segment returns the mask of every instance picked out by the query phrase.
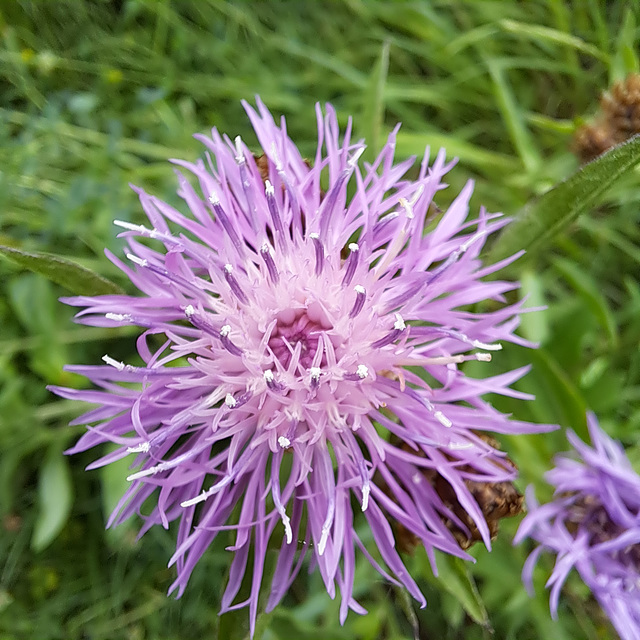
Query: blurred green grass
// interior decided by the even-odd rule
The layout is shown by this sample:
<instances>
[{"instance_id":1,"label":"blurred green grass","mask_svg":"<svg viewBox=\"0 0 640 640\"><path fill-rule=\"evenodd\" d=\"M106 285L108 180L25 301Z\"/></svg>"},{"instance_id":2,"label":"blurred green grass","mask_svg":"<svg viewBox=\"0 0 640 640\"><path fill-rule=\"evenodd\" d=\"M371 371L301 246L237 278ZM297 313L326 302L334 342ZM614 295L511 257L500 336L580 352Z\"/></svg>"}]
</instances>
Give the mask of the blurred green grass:
<instances>
[{"instance_id":1,"label":"blurred green grass","mask_svg":"<svg viewBox=\"0 0 640 640\"><path fill-rule=\"evenodd\" d=\"M599 92L637 67L637 2L514 0L406 2L363 0L245 2L121 0L24 1L0 4L0 244L62 254L117 280L118 274L102 254L105 247L119 252L112 219L143 221L130 181L176 202L170 157L196 158L202 151L191 135L213 127L256 144L239 102L259 94L274 112L285 114L289 133L309 156L316 142L314 103L332 101L343 124L353 114L356 133L377 147L397 120L403 122L397 145L398 156L422 155L426 144L460 158L441 205L471 176L477 181L472 205L512 214L578 166L568 149L575 126L596 109ZM64 458L61 453L81 431L67 424L80 411L74 403L53 399L45 384L79 384L61 369L64 364L98 362L104 352L126 361L132 354L131 333L72 326L71 311L55 301L63 289L0 259L0 638L154 639L220 637L246 629L246 612L216 617L228 563L222 540L202 561L180 602L164 596L173 574L166 567L175 533L155 530L135 544L135 525L104 533L105 511L122 488L118 470L84 473L89 456ZM548 304L548 312L527 315L521 331L542 343L540 350L506 349L493 364L496 371L532 362L533 370L520 386L538 397L530 404L495 398L495 404L520 419L556 422L585 434L584 408L595 409L608 432L624 441L634 462L640 463L640 285L640 191L636 173L609 193L596 211L581 218L548 250L517 272L534 304ZM261 622L261 638L412 638L417 625L422 636L447 639L504 638L614 638L579 582L570 580L557 624L549 619L543 569L536 574L537 597L529 600L519 582L525 550L509 546L516 523L508 522L492 553L476 548L477 566L469 568L487 612L484 626L475 623L460 602L472 589L437 582L425 567L423 554L409 560L430 602L426 610L416 610L363 563L359 563L356 595L371 612L363 619L351 613L344 628L338 626L337 603L329 600L316 574L298 579L283 605ZM522 485L535 481L542 495L547 491L540 479L554 452L566 448L563 433L502 439L522 472Z\"/></svg>"}]
</instances>

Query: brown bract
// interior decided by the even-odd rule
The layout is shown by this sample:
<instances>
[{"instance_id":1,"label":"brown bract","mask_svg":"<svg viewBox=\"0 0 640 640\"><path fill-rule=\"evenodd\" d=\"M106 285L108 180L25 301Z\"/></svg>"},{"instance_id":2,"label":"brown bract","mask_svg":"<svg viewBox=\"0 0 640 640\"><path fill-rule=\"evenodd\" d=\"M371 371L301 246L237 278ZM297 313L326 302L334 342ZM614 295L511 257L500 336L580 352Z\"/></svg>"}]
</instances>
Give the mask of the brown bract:
<instances>
[{"instance_id":1,"label":"brown bract","mask_svg":"<svg viewBox=\"0 0 640 640\"><path fill-rule=\"evenodd\" d=\"M496 482L483 482L466 480L465 484L478 504L486 521L492 541L498 535L499 521L503 518L515 516L523 512L524 498L510 481ZM466 550L475 543L483 539L473 520L460 504L452 487L446 479L436 471L431 469L423 469L422 474L433 487L445 506L452 512L463 526L444 515L441 516L444 523L462 549ZM395 523L396 537L400 550L412 553L419 543L419 539L401 524ZM476 432L478 436L493 447L499 449L499 443L486 434ZM504 469L516 469L515 464L507 457L497 464ZM462 466L459 471L474 471L468 466ZM384 489L384 482L379 485ZM388 490L388 495L393 496Z\"/></svg>"},{"instance_id":2,"label":"brown bract","mask_svg":"<svg viewBox=\"0 0 640 640\"><path fill-rule=\"evenodd\" d=\"M254 158L261 177L262 181L265 182L269 179L269 166L268 159L265 153L258 156L254 154Z\"/></svg>"}]
</instances>

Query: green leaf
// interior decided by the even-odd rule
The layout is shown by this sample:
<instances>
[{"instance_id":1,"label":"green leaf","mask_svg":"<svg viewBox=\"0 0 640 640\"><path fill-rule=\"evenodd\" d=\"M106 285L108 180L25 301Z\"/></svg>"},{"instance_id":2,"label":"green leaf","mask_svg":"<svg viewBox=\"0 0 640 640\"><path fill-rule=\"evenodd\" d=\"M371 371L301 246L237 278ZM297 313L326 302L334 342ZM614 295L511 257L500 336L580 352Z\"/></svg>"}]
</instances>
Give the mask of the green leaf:
<instances>
[{"instance_id":1,"label":"green leaf","mask_svg":"<svg viewBox=\"0 0 640 640\"><path fill-rule=\"evenodd\" d=\"M530 269L526 269L520 277L520 294L521 298L527 297L527 308L546 307L545 288L543 280L540 275ZM521 315L521 329L522 333L527 339L540 344L544 343L549 335L549 326L548 315L543 311L535 311Z\"/></svg>"},{"instance_id":2,"label":"green leaf","mask_svg":"<svg viewBox=\"0 0 640 640\"><path fill-rule=\"evenodd\" d=\"M487 261L493 263L509 256L522 249L526 250L529 258L552 244L555 237L570 225L579 215L588 211L597 205L602 195L618 180L633 169L640 161L640 134L613 148L592 162L584 166L568 179L560 183L534 201L528 204L505 229L488 254Z\"/></svg>"},{"instance_id":3,"label":"green leaf","mask_svg":"<svg viewBox=\"0 0 640 640\"><path fill-rule=\"evenodd\" d=\"M367 144L365 155L366 160L372 161L380 150L381 134L384 117L384 95L389 63L389 56L390 42L385 42L382 46L379 57L371 72L363 98L362 124Z\"/></svg>"},{"instance_id":4,"label":"green leaf","mask_svg":"<svg viewBox=\"0 0 640 640\"><path fill-rule=\"evenodd\" d=\"M28 252L4 245L0 245L0 253L13 262L33 272L37 273L62 286L77 295L94 295L123 293L122 289L114 283L100 275L78 264L59 256L37 252Z\"/></svg>"},{"instance_id":5,"label":"green leaf","mask_svg":"<svg viewBox=\"0 0 640 640\"><path fill-rule=\"evenodd\" d=\"M489 620L487 612L467 563L461 559L438 552L437 559L438 577L433 577L425 555L421 556L424 561L423 575L433 584L451 594L460 604L471 618L478 624L489 629Z\"/></svg>"},{"instance_id":6,"label":"green leaf","mask_svg":"<svg viewBox=\"0 0 640 640\"><path fill-rule=\"evenodd\" d=\"M73 498L73 491L70 470L67 460L58 446L52 446L49 450L39 474L38 483L38 491L39 513L35 523L31 544L32 548L37 552L43 550L55 539L66 523L71 509Z\"/></svg>"},{"instance_id":7,"label":"green leaf","mask_svg":"<svg viewBox=\"0 0 640 640\"><path fill-rule=\"evenodd\" d=\"M100 475L103 513L106 523L122 497L130 485L126 478L130 475L133 456L128 456L99 468ZM115 548L122 545L123 540L132 527L131 521L129 520L117 526L113 526L104 533L109 544ZM110 444L105 447L105 453L111 453L119 449L118 445Z\"/></svg>"},{"instance_id":8,"label":"green leaf","mask_svg":"<svg viewBox=\"0 0 640 640\"><path fill-rule=\"evenodd\" d=\"M522 110L514 94L502 69L491 59L487 57L484 60L493 83L496 102L514 146L523 165L527 172L535 172L541 163L541 158L533 137L525 125Z\"/></svg>"},{"instance_id":9,"label":"green leaf","mask_svg":"<svg viewBox=\"0 0 640 640\"><path fill-rule=\"evenodd\" d=\"M630 6L626 11L615 45L615 52L610 69L610 83L617 81L623 80L628 73L637 72L639 67L638 57L636 51L636 21L634 11Z\"/></svg>"},{"instance_id":10,"label":"green leaf","mask_svg":"<svg viewBox=\"0 0 640 640\"><path fill-rule=\"evenodd\" d=\"M557 258L552 261L554 266L582 298L601 326L605 331L610 342L610 348L616 349L618 340L616 321L599 286L597 281L573 262L564 258Z\"/></svg>"}]
</instances>

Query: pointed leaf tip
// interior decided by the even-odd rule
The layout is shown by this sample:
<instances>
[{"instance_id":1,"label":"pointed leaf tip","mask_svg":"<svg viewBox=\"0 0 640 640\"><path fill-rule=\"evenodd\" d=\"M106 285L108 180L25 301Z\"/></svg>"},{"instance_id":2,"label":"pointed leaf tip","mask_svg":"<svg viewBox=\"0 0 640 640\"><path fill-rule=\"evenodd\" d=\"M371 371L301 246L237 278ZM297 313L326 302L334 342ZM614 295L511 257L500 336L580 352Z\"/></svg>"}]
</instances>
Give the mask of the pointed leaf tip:
<instances>
[{"instance_id":1,"label":"pointed leaf tip","mask_svg":"<svg viewBox=\"0 0 640 640\"><path fill-rule=\"evenodd\" d=\"M116 284L91 270L65 258L51 254L36 252L28 252L17 248L4 245L0 245L0 254L20 266L30 271L41 275L51 281L64 287L76 295L98 295L123 293L122 289Z\"/></svg>"}]
</instances>

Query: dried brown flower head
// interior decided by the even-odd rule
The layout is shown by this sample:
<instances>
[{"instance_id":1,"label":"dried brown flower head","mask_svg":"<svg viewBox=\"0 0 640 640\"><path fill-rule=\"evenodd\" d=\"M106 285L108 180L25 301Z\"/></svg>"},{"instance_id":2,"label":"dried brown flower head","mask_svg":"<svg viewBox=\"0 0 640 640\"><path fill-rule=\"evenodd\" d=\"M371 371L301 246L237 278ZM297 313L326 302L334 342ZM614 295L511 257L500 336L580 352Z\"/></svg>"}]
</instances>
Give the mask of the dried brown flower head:
<instances>
[{"instance_id":1,"label":"dried brown flower head","mask_svg":"<svg viewBox=\"0 0 640 640\"><path fill-rule=\"evenodd\" d=\"M510 481L494 482L483 482L466 480L465 484L480 507L489 529L492 541L498 535L499 521L503 518L515 516L523 512L524 498ZM462 549L467 549L476 542L481 541L482 537L476 525L465 509L460 505L454 490L446 479L435 470L423 468L422 473L429 481L444 504L463 524L465 528L450 519L443 517L443 521ZM399 548L403 551L411 553L419 543L418 539L401 524L395 523L396 538ZM484 433L476 432L479 437L496 449L500 448L497 441ZM516 469L515 464L506 456L500 465L505 469ZM460 471L469 471L468 467L461 467Z\"/></svg>"},{"instance_id":2,"label":"dried brown flower head","mask_svg":"<svg viewBox=\"0 0 640 640\"><path fill-rule=\"evenodd\" d=\"M615 83L610 90L603 93L600 99L601 112L593 121L578 128L575 134L573 144L573 150L579 158L582 163L589 162L610 148L625 141L634 135L640 133L640 74L629 74L624 81Z\"/></svg>"}]
</instances>

